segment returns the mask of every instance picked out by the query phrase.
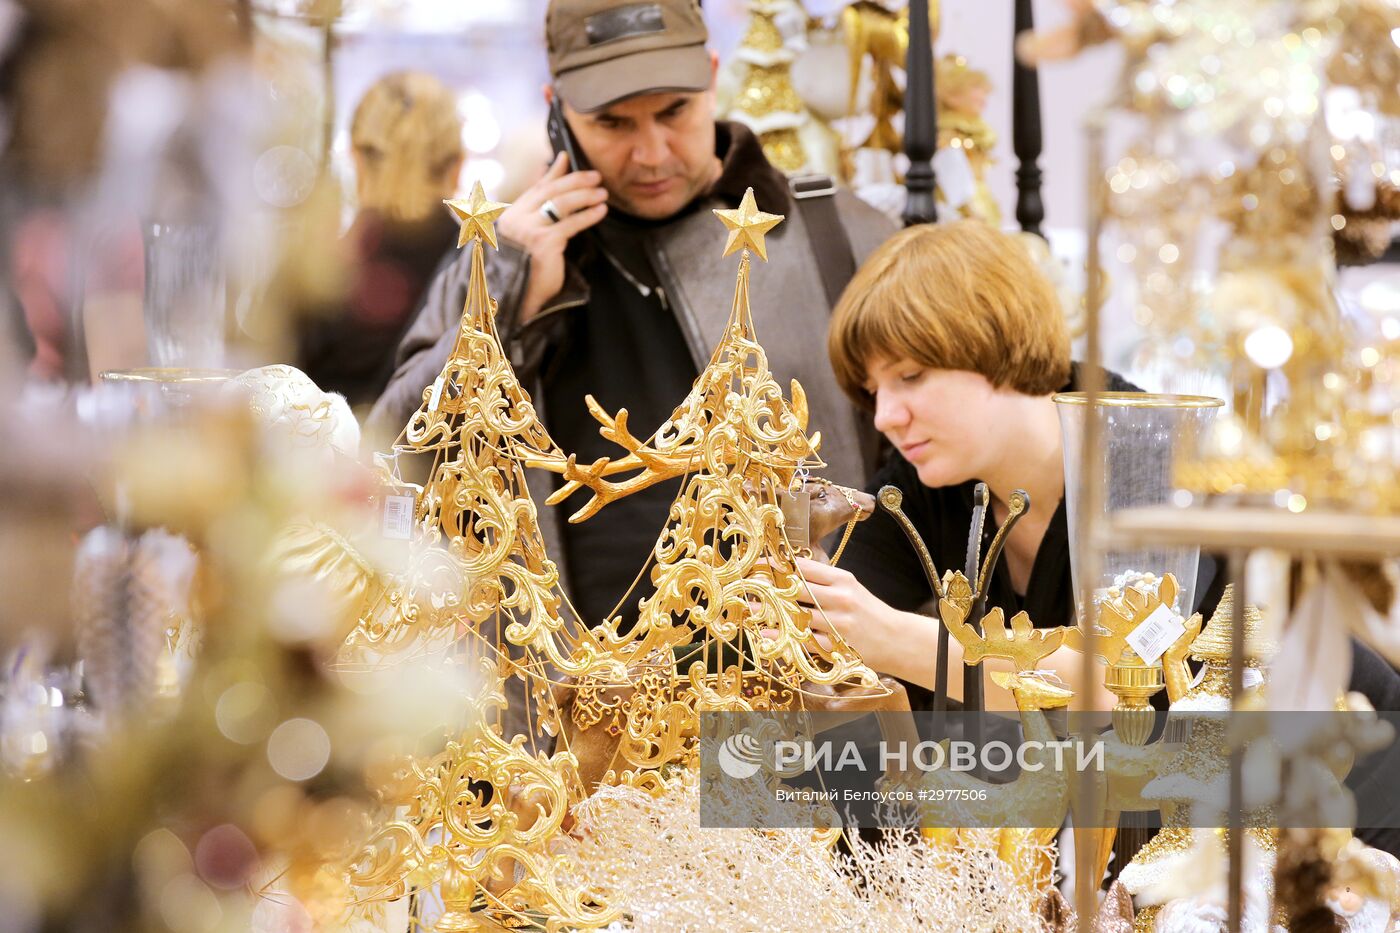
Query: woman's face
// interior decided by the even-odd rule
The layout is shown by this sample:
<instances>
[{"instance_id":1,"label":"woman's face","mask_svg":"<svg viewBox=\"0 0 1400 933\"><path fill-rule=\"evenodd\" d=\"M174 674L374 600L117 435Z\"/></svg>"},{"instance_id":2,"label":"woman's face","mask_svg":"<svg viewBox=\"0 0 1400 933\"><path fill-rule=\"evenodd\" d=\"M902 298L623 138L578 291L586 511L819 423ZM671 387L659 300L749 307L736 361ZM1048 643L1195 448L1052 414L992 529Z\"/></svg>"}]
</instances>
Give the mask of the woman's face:
<instances>
[{"instance_id":1,"label":"woman's face","mask_svg":"<svg viewBox=\"0 0 1400 933\"><path fill-rule=\"evenodd\" d=\"M991 440L998 427L994 413L996 390L983 375L966 371L933 369L908 359L890 360L879 358L867 362L865 387L875 400L875 426L915 468L922 483L933 488L961 483L977 477L992 450Z\"/></svg>"}]
</instances>

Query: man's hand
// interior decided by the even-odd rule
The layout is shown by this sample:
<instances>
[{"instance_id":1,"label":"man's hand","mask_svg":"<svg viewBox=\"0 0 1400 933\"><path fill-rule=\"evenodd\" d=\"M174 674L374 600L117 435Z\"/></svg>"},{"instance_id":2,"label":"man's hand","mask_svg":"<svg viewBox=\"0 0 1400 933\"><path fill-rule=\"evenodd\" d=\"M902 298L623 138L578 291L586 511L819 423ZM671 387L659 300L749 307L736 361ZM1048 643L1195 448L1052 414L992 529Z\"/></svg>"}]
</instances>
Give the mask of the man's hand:
<instances>
[{"instance_id":1,"label":"man's hand","mask_svg":"<svg viewBox=\"0 0 1400 933\"><path fill-rule=\"evenodd\" d=\"M542 178L525 191L498 219L498 232L523 248L531 259L530 274L521 305L519 321L523 324L538 314L546 302L561 290L564 280L564 251L572 236L600 222L607 213L607 190L601 186L602 176L596 171L568 172L567 155L560 153ZM548 201L560 219L556 222L551 221L542 210Z\"/></svg>"}]
</instances>

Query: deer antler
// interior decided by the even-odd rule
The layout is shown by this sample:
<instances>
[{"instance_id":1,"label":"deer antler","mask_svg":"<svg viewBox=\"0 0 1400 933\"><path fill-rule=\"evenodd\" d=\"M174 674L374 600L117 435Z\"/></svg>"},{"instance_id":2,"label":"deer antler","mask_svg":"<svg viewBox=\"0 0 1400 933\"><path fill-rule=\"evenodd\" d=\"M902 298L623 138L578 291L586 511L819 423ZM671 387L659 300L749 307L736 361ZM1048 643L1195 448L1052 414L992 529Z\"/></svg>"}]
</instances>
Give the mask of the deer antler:
<instances>
[{"instance_id":1,"label":"deer antler","mask_svg":"<svg viewBox=\"0 0 1400 933\"><path fill-rule=\"evenodd\" d=\"M1009 629L1002 608L993 608L982 620L982 633L965 620L971 605L955 599L944 598L940 602L940 614L945 625L963 647L965 664L973 665L987 658L1010 660L1017 672L1035 670L1038 662L1058 650L1065 641L1069 628L1035 629L1026 611L1019 612L1011 619Z\"/></svg>"},{"instance_id":2,"label":"deer antler","mask_svg":"<svg viewBox=\"0 0 1400 933\"><path fill-rule=\"evenodd\" d=\"M1105 596L1099 604L1098 630L1094 638L1094 653L1110 665L1118 663L1127 647L1127 636L1131 633L1162 605L1171 606L1177 598L1178 584L1173 574L1167 573L1161 580L1155 593L1139 584L1128 585L1117 595ZM1082 653L1084 648L1083 633L1076 628L1066 642L1071 648Z\"/></svg>"},{"instance_id":3,"label":"deer antler","mask_svg":"<svg viewBox=\"0 0 1400 933\"><path fill-rule=\"evenodd\" d=\"M583 522L609 503L676 476L683 475L691 469L700 447L695 441L679 444L673 451L661 451L633 435L628 426L628 411L624 408L611 417L590 394L585 398L589 412L600 424L600 434L629 453L620 459L602 458L587 466L579 466L576 455L551 454L524 458L524 466L543 469L560 474L566 482L545 501L550 505L556 505L566 500L581 488L591 489L593 496L582 509L570 516L569 523ZM641 471L619 482L609 481L606 477L630 471Z\"/></svg>"},{"instance_id":4,"label":"deer antler","mask_svg":"<svg viewBox=\"0 0 1400 933\"><path fill-rule=\"evenodd\" d=\"M583 522L609 503L695 469L703 449L702 440L710 425L725 424L733 412L726 414L728 401L715 401L709 392L692 391L661 431L643 441L629 430L627 409L620 409L615 416L608 414L592 396L586 396L587 409L600 426L599 434L627 452L619 459L603 458L581 467L575 456L556 451L535 451L521 460L528 467L539 468L560 474L566 482L545 501L556 506L582 488L590 489L594 496L568 520L572 523ZM806 437L807 401L799 383L791 381L793 421L781 421L782 429L766 440L774 444L780 464L791 460L789 470L800 462L821 466L811 459L820 446L820 433ZM772 395L761 394L746 402L740 414L751 430L761 434L775 428L776 385ZM712 364L717 374L710 382L711 387L728 385L738 364ZM606 477L636 471L622 481L612 482ZM738 459L742 452L736 450L731 457ZM745 376L745 392L751 389Z\"/></svg>"},{"instance_id":5,"label":"deer antler","mask_svg":"<svg viewBox=\"0 0 1400 933\"><path fill-rule=\"evenodd\" d=\"M1067 632L1065 626L1049 629L1035 629L1027 613L1022 611L1013 616L1008 629L1002 610L997 606L982 619L983 634L980 656L1010 660L1017 671L1035 670L1038 662L1057 651L1064 642Z\"/></svg>"}]
</instances>

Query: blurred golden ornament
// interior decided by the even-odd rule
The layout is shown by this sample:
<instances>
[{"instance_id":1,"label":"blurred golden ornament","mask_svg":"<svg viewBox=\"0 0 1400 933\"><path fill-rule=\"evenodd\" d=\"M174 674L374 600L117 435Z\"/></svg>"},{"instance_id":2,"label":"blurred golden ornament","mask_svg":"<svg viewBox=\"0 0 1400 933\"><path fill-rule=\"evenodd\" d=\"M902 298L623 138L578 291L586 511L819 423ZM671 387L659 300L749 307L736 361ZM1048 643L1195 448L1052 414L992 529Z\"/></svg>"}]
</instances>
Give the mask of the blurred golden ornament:
<instances>
[{"instance_id":1,"label":"blurred golden ornament","mask_svg":"<svg viewBox=\"0 0 1400 933\"><path fill-rule=\"evenodd\" d=\"M807 14L800 0L748 0L749 21L745 34L731 55L719 77L719 112L722 118L743 123L756 134L769 162L787 175L814 173L833 175L839 170L839 137L825 121L839 114L825 114L825 120L810 109L793 76L796 67L814 68L824 78L828 72L806 58L812 53L810 42L814 22Z\"/></svg>"},{"instance_id":2,"label":"blurred golden ornament","mask_svg":"<svg viewBox=\"0 0 1400 933\"><path fill-rule=\"evenodd\" d=\"M1400 25L1400 6L1390 0L1344 0L1340 3L1343 26L1336 51L1328 64L1327 77L1333 84L1354 87L1366 94L1375 96L1381 113L1392 118L1400 116L1400 45L1395 41Z\"/></svg>"},{"instance_id":3,"label":"blurred golden ornament","mask_svg":"<svg viewBox=\"0 0 1400 933\"><path fill-rule=\"evenodd\" d=\"M387 583L383 574L340 532L324 523L301 520L289 524L278 536L268 554L269 562L279 576L311 584L318 604L332 621L332 631L327 634L329 639L342 644L367 612L383 598Z\"/></svg>"},{"instance_id":4,"label":"blurred golden ornament","mask_svg":"<svg viewBox=\"0 0 1400 933\"><path fill-rule=\"evenodd\" d=\"M487 684L467 705L468 728L435 757L412 763L413 787L407 812L381 825L353 863L348 880L369 900L395 900L416 889L440 884L445 911L435 928L441 932L476 929L481 919L504 923L530 910L547 912L553 922L570 926L593 927L610 922L618 913L595 895L569 882L568 860L552 853L549 846L563 826L573 792L565 777L575 767L574 757L563 751L547 758L525 752L523 736L507 743L490 724L492 711L505 703L495 665L488 660L481 669Z\"/></svg>"},{"instance_id":5,"label":"blurred golden ornament","mask_svg":"<svg viewBox=\"0 0 1400 933\"><path fill-rule=\"evenodd\" d=\"M980 219L994 225L999 224L1001 213L987 183L987 171L993 163L991 153L997 141L996 135L983 115L993 85L986 73L971 67L964 56L949 53L938 60L935 67L935 88L937 104L938 149L955 148L966 156L974 181L973 195L958 208L962 216Z\"/></svg>"},{"instance_id":6,"label":"blurred golden ornament","mask_svg":"<svg viewBox=\"0 0 1400 933\"><path fill-rule=\"evenodd\" d=\"M777 129L764 134L763 144L765 154L771 164L786 174L797 173L807 162L807 155L799 133L794 129Z\"/></svg>"},{"instance_id":7,"label":"blurred golden ornament","mask_svg":"<svg viewBox=\"0 0 1400 933\"><path fill-rule=\"evenodd\" d=\"M765 117L775 114L797 114L803 110L803 104L792 85L788 63L765 67L750 64L744 86L735 100L736 107L748 115L757 118ZM770 134L764 132L760 137L766 152Z\"/></svg>"},{"instance_id":8,"label":"blurred golden ornament","mask_svg":"<svg viewBox=\"0 0 1400 933\"><path fill-rule=\"evenodd\" d=\"M855 148L876 148L898 153L904 148L901 134L894 129L893 118L903 110L904 93L894 73L905 68L909 39L909 16L907 4L896 11L874 0L858 0L841 10L841 23L850 58L850 78L848 115L867 113L875 120L871 134ZM863 109L858 106L858 96L867 55L872 83L868 106ZM941 4L933 0L928 11L931 38L936 40L939 32Z\"/></svg>"}]
</instances>

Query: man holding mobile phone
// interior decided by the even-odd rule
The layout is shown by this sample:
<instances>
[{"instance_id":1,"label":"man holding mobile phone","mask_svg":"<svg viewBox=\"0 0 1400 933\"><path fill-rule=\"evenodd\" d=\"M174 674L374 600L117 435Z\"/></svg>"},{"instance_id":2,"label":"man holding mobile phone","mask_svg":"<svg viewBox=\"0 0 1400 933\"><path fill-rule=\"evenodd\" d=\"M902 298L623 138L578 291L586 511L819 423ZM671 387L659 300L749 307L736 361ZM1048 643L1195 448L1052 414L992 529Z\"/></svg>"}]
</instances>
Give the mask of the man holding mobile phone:
<instances>
[{"instance_id":1,"label":"man holding mobile phone","mask_svg":"<svg viewBox=\"0 0 1400 933\"><path fill-rule=\"evenodd\" d=\"M608 412L626 407L634 432L654 432L681 401L723 334L733 299L734 267L720 260L726 233L710 209L735 207L750 186L760 209L788 217L770 236L769 262L752 273L751 298L756 324L780 386L797 377L807 391L813 429L821 430L831 479L858 486L873 472L871 434L830 377L825 342L829 311L859 261L895 230L890 221L823 177L790 181L767 161L756 137L744 125L714 121L717 57L705 47L708 36L697 0L551 0L545 21L552 85L543 91L552 113L550 132L557 154L548 171L499 218L500 251L486 256L502 339L555 441L583 462L618 453L585 410L584 396L591 393ZM587 522L568 526L554 508L539 508L542 529L571 597L586 621L600 622L611 613L648 557L679 485L670 482L614 503ZM470 256L464 251L431 285L427 301L398 350L396 373L370 416L371 436L392 438L411 414L448 356L464 304ZM558 479L532 473L532 493L542 502ZM623 619L635 618L640 590L621 603Z\"/></svg>"}]
</instances>

